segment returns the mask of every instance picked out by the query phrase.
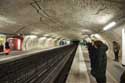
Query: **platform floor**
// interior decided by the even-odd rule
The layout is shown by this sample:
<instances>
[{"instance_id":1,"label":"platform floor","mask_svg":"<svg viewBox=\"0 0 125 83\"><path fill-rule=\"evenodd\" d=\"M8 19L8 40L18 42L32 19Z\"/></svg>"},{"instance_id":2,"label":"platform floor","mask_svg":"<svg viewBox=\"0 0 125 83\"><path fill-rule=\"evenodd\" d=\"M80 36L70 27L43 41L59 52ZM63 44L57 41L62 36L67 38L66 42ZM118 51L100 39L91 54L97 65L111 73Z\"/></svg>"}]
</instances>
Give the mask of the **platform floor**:
<instances>
[{"instance_id":1,"label":"platform floor","mask_svg":"<svg viewBox=\"0 0 125 83\"><path fill-rule=\"evenodd\" d=\"M22 51L10 51L12 52L8 55L4 54L0 54L0 62L5 61L3 60L8 60L16 57L20 57L24 55L28 55L33 53L36 52L42 51L42 49L32 49L34 50Z\"/></svg>"},{"instance_id":2,"label":"platform floor","mask_svg":"<svg viewBox=\"0 0 125 83\"><path fill-rule=\"evenodd\" d=\"M97 83L95 79L90 73L91 68L90 67L90 62L88 54L87 48L84 47L79 45L74 59L73 63L71 67L71 69L68 76L66 83ZM119 83L121 73L123 72L125 68L122 67L120 63L116 62L109 58L108 58L107 73L106 72L107 79L107 83Z\"/></svg>"},{"instance_id":3,"label":"platform floor","mask_svg":"<svg viewBox=\"0 0 125 83\"><path fill-rule=\"evenodd\" d=\"M96 82L95 78L90 74L91 67L90 69L90 62L88 54L87 48L86 48L83 46L79 45L75 56L73 62L72 67L71 65L71 69L68 76L66 83L96 83ZM107 78L107 83L119 83L120 78L121 74L125 69L124 67L122 67L120 63L114 61L108 57L107 74L106 72ZM16 56L20 56L22 54L27 54L40 51L43 49L38 50L37 48L36 50L24 51L14 51L10 53L12 54L8 55L0 55L0 61L2 61L4 59L10 58Z\"/></svg>"}]
</instances>

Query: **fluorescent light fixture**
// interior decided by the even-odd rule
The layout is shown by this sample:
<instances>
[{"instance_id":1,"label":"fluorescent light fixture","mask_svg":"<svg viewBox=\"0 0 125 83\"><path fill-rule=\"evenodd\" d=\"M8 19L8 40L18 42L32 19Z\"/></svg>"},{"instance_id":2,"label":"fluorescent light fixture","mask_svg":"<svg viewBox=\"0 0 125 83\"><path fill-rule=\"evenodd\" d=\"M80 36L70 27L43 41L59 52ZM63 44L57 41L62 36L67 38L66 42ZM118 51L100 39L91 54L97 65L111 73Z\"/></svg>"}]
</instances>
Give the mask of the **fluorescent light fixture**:
<instances>
[{"instance_id":1,"label":"fluorescent light fixture","mask_svg":"<svg viewBox=\"0 0 125 83\"><path fill-rule=\"evenodd\" d=\"M35 35L30 35L30 38L34 38L33 39L38 37Z\"/></svg>"},{"instance_id":2,"label":"fluorescent light fixture","mask_svg":"<svg viewBox=\"0 0 125 83\"><path fill-rule=\"evenodd\" d=\"M87 29L83 29L82 32L89 32L91 31Z\"/></svg>"},{"instance_id":3,"label":"fluorescent light fixture","mask_svg":"<svg viewBox=\"0 0 125 83\"><path fill-rule=\"evenodd\" d=\"M46 37L51 36L48 34L43 35Z\"/></svg>"},{"instance_id":4,"label":"fluorescent light fixture","mask_svg":"<svg viewBox=\"0 0 125 83\"><path fill-rule=\"evenodd\" d=\"M122 64L125 65L125 51L124 53L125 49L125 29L123 27L122 32Z\"/></svg>"},{"instance_id":5,"label":"fluorescent light fixture","mask_svg":"<svg viewBox=\"0 0 125 83\"><path fill-rule=\"evenodd\" d=\"M43 37L39 38L39 40L45 40L46 38L47 37Z\"/></svg>"},{"instance_id":6,"label":"fluorescent light fixture","mask_svg":"<svg viewBox=\"0 0 125 83\"><path fill-rule=\"evenodd\" d=\"M38 37L35 35L28 35L24 37L29 38L34 39Z\"/></svg>"},{"instance_id":7,"label":"fluorescent light fixture","mask_svg":"<svg viewBox=\"0 0 125 83\"><path fill-rule=\"evenodd\" d=\"M104 27L103 30L105 31L110 29L116 25L116 22L111 22L111 23Z\"/></svg>"}]
</instances>

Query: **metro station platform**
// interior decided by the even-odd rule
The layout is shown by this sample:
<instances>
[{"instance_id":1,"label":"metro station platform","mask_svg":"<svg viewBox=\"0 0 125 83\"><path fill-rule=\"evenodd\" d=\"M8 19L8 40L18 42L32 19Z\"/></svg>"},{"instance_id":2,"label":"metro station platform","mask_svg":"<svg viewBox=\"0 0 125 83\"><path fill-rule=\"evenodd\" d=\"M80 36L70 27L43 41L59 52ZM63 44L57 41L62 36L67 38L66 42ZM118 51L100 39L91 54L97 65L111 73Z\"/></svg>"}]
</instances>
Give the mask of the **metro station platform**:
<instances>
[{"instance_id":1,"label":"metro station platform","mask_svg":"<svg viewBox=\"0 0 125 83\"><path fill-rule=\"evenodd\" d=\"M90 70L91 70L90 65L89 57L88 53L87 48L84 47L79 45L79 46L78 48L74 59L73 62L70 72L67 79L66 83L97 83L94 77L91 75ZM120 63L114 61L108 57L107 72L106 74L107 78L107 83L119 83L120 79L120 77L125 68L122 67Z\"/></svg>"},{"instance_id":2,"label":"metro station platform","mask_svg":"<svg viewBox=\"0 0 125 83\"><path fill-rule=\"evenodd\" d=\"M4 52L1 52L1 54L0 54L0 61L7 60L7 59L14 58L15 57L16 58L16 57L20 57L25 55L29 55L33 53L41 52L41 51L50 50L55 48L50 48L51 49L43 48L43 49L31 49L31 50L26 50L26 51L11 51L9 55L4 54ZM56 47L55 47L56 48Z\"/></svg>"},{"instance_id":3,"label":"metro station platform","mask_svg":"<svg viewBox=\"0 0 125 83\"><path fill-rule=\"evenodd\" d=\"M121 75L125 69L122 65L125 65L125 0L1 0L0 3L0 50L2 51L4 48L9 49L14 49L18 50L23 49L29 51L12 51L10 55L0 54L0 83L96 83L95 79L90 73L91 68L90 67L90 63L88 55L87 48L79 45L85 45L88 43L93 43L101 42L106 44L109 48L110 53L116 52L115 56L119 55L121 59L120 62L116 62L111 58L113 54L108 54L108 60L106 78L107 76L107 83L119 83ZM36 50L30 50L34 48Z\"/></svg>"},{"instance_id":4,"label":"metro station platform","mask_svg":"<svg viewBox=\"0 0 125 83\"><path fill-rule=\"evenodd\" d=\"M30 53L41 51L40 49L33 49L35 50L22 51L11 51L9 55L4 54L4 53L3 51L0 55L0 61L8 59L14 57L19 57L26 54L32 54Z\"/></svg>"},{"instance_id":5,"label":"metro station platform","mask_svg":"<svg viewBox=\"0 0 125 83\"><path fill-rule=\"evenodd\" d=\"M52 57L54 59L49 60L45 60L45 62L44 62L40 63L43 64L42 66L40 66L41 68L45 68L45 70L41 70L42 74L41 72L38 77L41 77L39 76L43 75L42 79L43 79L44 75L44 73L48 74L44 76L46 76L48 76L44 78L46 79L41 82L38 80L42 80L40 78L39 79L34 77L31 81L25 82L28 83L47 83L45 82L50 83L96 83L96 82L95 78L90 74L91 67L90 69L90 64L87 48L83 46L79 45L78 47L72 63L71 68L68 73L66 80L66 82L61 82L57 81L51 82L51 81L47 81L47 79L50 80L51 77L52 79L52 76L55 78L59 76L56 76L56 73L53 73L52 70L51 71L51 72L46 70L49 69L53 69L54 70L56 71L54 72L61 71L59 72L65 73L65 71L60 70L62 65L65 63L67 65L69 64L64 61L69 58L65 58L62 62L62 63L60 67L58 67L58 64L60 64L61 58L60 59ZM120 77L125 68L122 67L120 63L114 61L108 57L108 63L106 77L107 75L107 83L119 83L120 79ZM31 54L39 52L44 51L42 52L46 51L47 53L47 50L52 50L56 48L52 48L50 49L39 50L37 49L38 50L25 51L13 52L9 55L0 55L0 62L2 62L4 60L8 60L12 58L15 58L20 57L26 55L33 55ZM56 67L54 68L56 69L52 68L53 67L55 62L52 61L56 61L57 66L55 65ZM12 83L23 83L23 80L22 82L15 80L18 82L9 82ZM63 66L64 67L63 70L67 69L67 66ZM58 54L62 53L67 54L64 52L58 52ZM46 64L47 65L47 66L48 67L44 67L44 65ZM13 69L16 67L9 67ZM34 67L33 65L33 69L37 70ZM35 74L37 74L38 72L35 73L35 70L34 73ZM11 78L11 80L14 79L16 78ZM27 60L27 63L28 64L31 64L29 63L28 62ZM27 78L24 79L28 79L28 75ZM58 78L58 79L59 80L61 78ZM25 74L24 72L24 76L25 76ZM25 70L23 71L26 72ZM51 53L53 53L52 51ZM23 64L22 62L21 64ZM42 63L45 63L45 64L44 64ZM39 68L39 66L37 67ZM16 72L18 72L17 70ZM17 79L19 79L18 77ZM33 61L32 62L33 64ZM49 65L49 68L48 66ZM67 73L67 70L66 71ZM34 81L35 80L37 81ZM47 64L46 63L47 62Z\"/></svg>"}]
</instances>

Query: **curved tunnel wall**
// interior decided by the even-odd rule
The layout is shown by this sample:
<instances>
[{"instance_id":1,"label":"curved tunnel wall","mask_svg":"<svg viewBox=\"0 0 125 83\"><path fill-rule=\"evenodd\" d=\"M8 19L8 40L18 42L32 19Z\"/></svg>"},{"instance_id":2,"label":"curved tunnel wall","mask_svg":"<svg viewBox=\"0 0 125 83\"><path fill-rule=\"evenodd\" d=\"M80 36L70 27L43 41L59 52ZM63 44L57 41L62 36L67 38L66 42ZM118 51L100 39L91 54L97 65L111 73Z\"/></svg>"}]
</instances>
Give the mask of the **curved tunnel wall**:
<instances>
[{"instance_id":1,"label":"curved tunnel wall","mask_svg":"<svg viewBox=\"0 0 125 83\"><path fill-rule=\"evenodd\" d=\"M49 37L38 37L34 35L29 35L24 37L23 46L22 45L23 50L27 50L38 49L42 49L49 48L57 46L60 46L60 42L65 42L65 44L63 45L70 44L70 42L65 40L65 41L61 39L60 40Z\"/></svg>"},{"instance_id":2,"label":"curved tunnel wall","mask_svg":"<svg viewBox=\"0 0 125 83\"><path fill-rule=\"evenodd\" d=\"M108 31L106 31L102 33L101 34L104 39L108 42L110 52L109 50L109 56L113 58L114 58L113 47L112 41L113 43L113 41L117 41L119 44L120 45L120 49L119 56L122 56L122 30L124 27L124 25L122 25L122 26L114 28Z\"/></svg>"}]
</instances>

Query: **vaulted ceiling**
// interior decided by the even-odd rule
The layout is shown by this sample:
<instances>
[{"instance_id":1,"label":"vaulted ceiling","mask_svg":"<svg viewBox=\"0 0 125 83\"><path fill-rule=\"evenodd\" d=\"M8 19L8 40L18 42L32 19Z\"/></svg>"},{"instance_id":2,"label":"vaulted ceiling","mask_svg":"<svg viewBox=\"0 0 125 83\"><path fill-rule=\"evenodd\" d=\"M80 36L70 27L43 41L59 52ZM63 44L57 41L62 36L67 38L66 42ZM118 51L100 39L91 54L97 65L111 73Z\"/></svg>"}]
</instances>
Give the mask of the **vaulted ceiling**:
<instances>
[{"instance_id":1,"label":"vaulted ceiling","mask_svg":"<svg viewBox=\"0 0 125 83\"><path fill-rule=\"evenodd\" d=\"M1 0L0 3L0 32L9 33L14 33L35 34L41 35L44 34L48 34L60 36L68 38L83 38L85 34L86 35L94 33L100 32L104 26L113 20L115 20L120 19L124 17L125 13L124 8L125 10L125 0Z\"/></svg>"}]
</instances>

